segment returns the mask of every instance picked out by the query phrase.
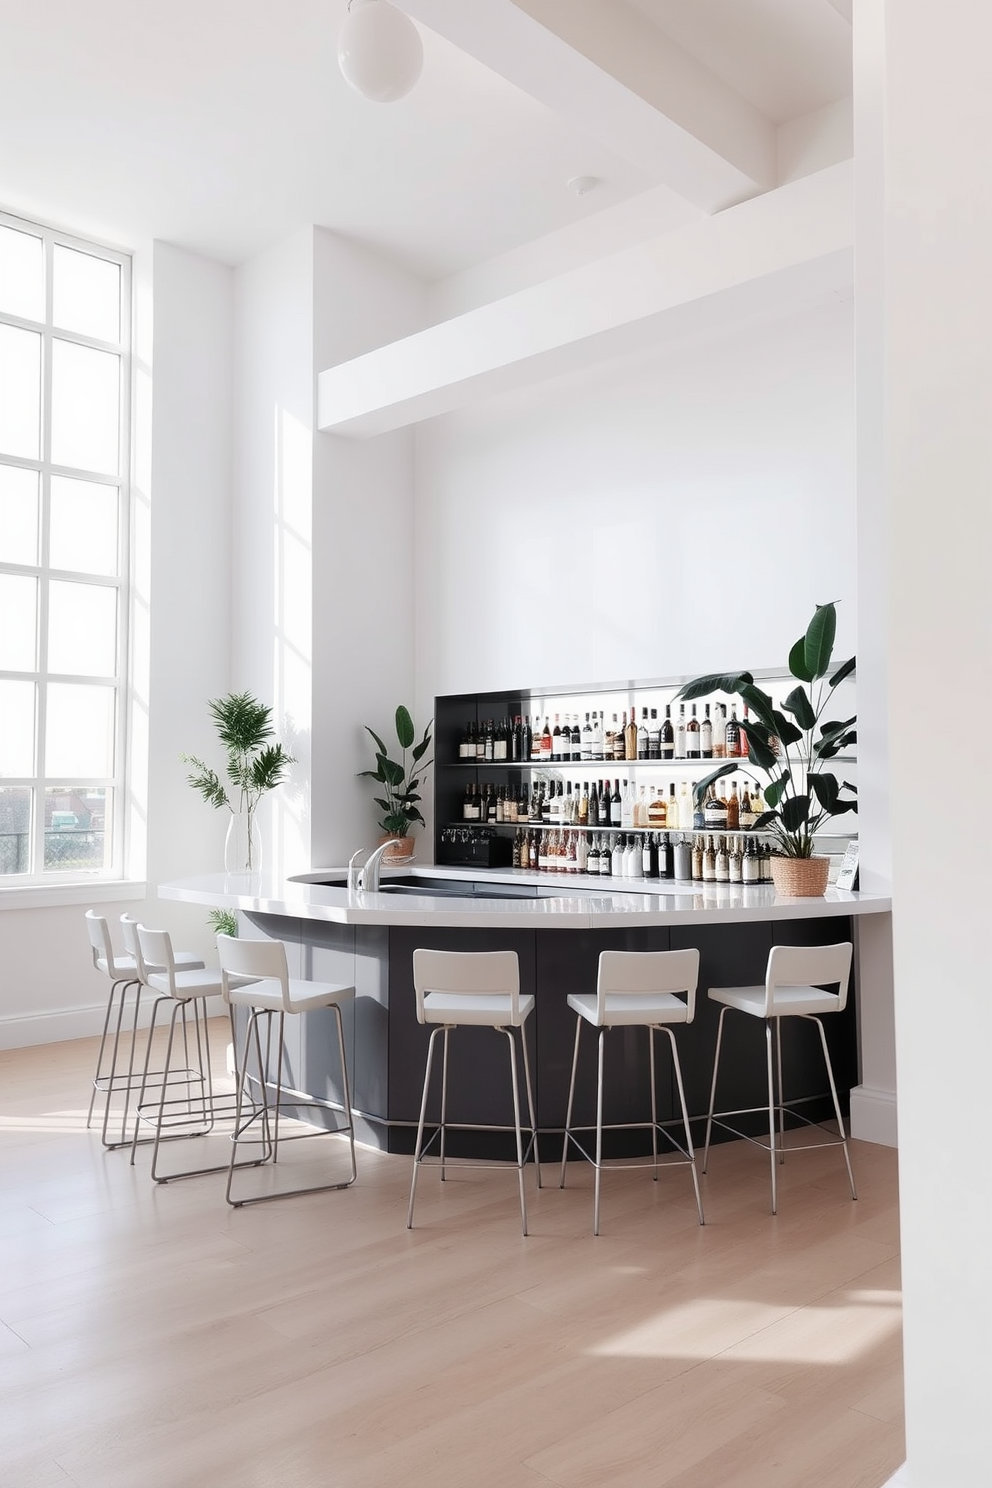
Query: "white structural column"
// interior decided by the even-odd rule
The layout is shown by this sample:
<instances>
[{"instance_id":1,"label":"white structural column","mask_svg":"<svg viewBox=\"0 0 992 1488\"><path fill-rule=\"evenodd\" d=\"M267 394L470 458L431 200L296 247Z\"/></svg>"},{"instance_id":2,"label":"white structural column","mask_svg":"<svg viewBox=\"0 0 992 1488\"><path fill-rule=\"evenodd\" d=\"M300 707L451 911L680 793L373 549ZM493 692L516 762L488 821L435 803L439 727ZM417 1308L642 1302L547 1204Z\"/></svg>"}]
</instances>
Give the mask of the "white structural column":
<instances>
[{"instance_id":1,"label":"white structural column","mask_svg":"<svg viewBox=\"0 0 992 1488\"><path fill-rule=\"evenodd\" d=\"M891 806L888 725L888 658L890 642L888 608L889 529L888 494L885 473L884 392L884 149L883 144L884 0L864 0L854 18L855 125L857 468L859 817L860 883L865 892L891 893ZM858 925L859 1017L861 1082L851 1093L851 1132L863 1139L895 1145L897 1140L894 1010L891 923L881 918L877 924Z\"/></svg>"},{"instance_id":2,"label":"white structural column","mask_svg":"<svg viewBox=\"0 0 992 1488\"><path fill-rule=\"evenodd\" d=\"M992 1456L988 1428L988 1351L992 1328L992 1275L987 1258L992 1205L988 1094L992 1022L989 949L990 862L987 830L966 822L963 800L991 734L989 562L992 535L992 175L989 169L992 111L987 62L992 52L992 9L987 0L899 0L885 8L885 123L886 477L891 518L890 597L891 770L896 1018L905 1321L907 1465L897 1480L916 1488L982 1488L992 1480ZM935 796L948 804L937 821L923 828L912 806L926 780L929 745L944 764L929 774ZM967 730L958 736L926 723L955 714Z\"/></svg>"}]
</instances>

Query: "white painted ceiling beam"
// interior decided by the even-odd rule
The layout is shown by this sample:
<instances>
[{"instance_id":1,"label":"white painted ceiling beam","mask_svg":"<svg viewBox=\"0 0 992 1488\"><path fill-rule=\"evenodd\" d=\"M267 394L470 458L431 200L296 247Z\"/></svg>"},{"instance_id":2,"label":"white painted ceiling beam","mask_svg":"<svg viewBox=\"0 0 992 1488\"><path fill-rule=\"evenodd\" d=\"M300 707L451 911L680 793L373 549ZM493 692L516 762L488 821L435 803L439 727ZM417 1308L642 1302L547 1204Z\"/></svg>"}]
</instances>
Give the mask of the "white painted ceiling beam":
<instances>
[{"instance_id":1,"label":"white painted ceiling beam","mask_svg":"<svg viewBox=\"0 0 992 1488\"><path fill-rule=\"evenodd\" d=\"M710 214L772 187L777 179L775 126L621 0L453 0L393 0L399 8L644 171L650 177Z\"/></svg>"},{"instance_id":2,"label":"white painted ceiling beam","mask_svg":"<svg viewBox=\"0 0 992 1488\"><path fill-rule=\"evenodd\" d=\"M318 427L323 431L367 438L479 401L500 391L532 385L560 373L596 364L739 315L771 312L850 286L853 278L853 170L848 161L723 212L541 283L321 372L318 378Z\"/></svg>"}]
</instances>

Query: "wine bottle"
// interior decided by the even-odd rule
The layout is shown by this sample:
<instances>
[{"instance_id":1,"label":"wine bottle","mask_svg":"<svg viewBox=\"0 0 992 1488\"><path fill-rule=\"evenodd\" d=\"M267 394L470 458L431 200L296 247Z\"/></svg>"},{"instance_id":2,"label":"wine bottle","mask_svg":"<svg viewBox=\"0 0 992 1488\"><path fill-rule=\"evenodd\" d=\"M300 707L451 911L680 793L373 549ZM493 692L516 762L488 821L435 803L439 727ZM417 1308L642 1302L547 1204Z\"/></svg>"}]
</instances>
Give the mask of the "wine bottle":
<instances>
[{"instance_id":1,"label":"wine bottle","mask_svg":"<svg viewBox=\"0 0 992 1488\"><path fill-rule=\"evenodd\" d=\"M733 705L731 716L726 725L725 735L726 758L737 758L741 756L741 732L736 710L736 705Z\"/></svg>"},{"instance_id":2,"label":"wine bottle","mask_svg":"<svg viewBox=\"0 0 992 1488\"><path fill-rule=\"evenodd\" d=\"M561 748L561 730L559 716L556 712L554 716L554 726L551 737L551 752L550 757L553 762L558 762L562 759Z\"/></svg>"},{"instance_id":3,"label":"wine bottle","mask_svg":"<svg viewBox=\"0 0 992 1488\"><path fill-rule=\"evenodd\" d=\"M581 759L585 761L593 759L592 746L592 730L590 722L590 716L588 711L585 716L585 722L581 736Z\"/></svg>"},{"instance_id":4,"label":"wine bottle","mask_svg":"<svg viewBox=\"0 0 992 1488\"><path fill-rule=\"evenodd\" d=\"M624 731L624 740L625 744L624 755L625 760L636 760L639 756L639 746L640 736L635 717L635 711L632 706L630 715ZM646 727L644 733L644 746L646 752Z\"/></svg>"},{"instance_id":5,"label":"wine bottle","mask_svg":"<svg viewBox=\"0 0 992 1488\"><path fill-rule=\"evenodd\" d=\"M699 732L701 757L710 760L713 756L713 726L710 714L710 705L706 703L704 717L700 724Z\"/></svg>"},{"instance_id":6,"label":"wine bottle","mask_svg":"<svg viewBox=\"0 0 992 1488\"><path fill-rule=\"evenodd\" d=\"M613 793L610 799L610 825L617 827L621 826L622 822L622 801L620 791L620 783L618 778L614 783L614 788Z\"/></svg>"},{"instance_id":7,"label":"wine bottle","mask_svg":"<svg viewBox=\"0 0 992 1488\"><path fill-rule=\"evenodd\" d=\"M652 707L648 732L648 751L647 758L652 759L661 759L661 730L658 722L657 709Z\"/></svg>"},{"instance_id":8,"label":"wine bottle","mask_svg":"<svg viewBox=\"0 0 992 1488\"><path fill-rule=\"evenodd\" d=\"M684 760L687 756L687 727L685 717L685 705L681 703L679 716L674 728L674 758Z\"/></svg>"},{"instance_id":9,"label":"wine bottle","mask_svg":"<svg viewBox=\"0 0 992 1488\"><path fill-rule=\"evenodd\" d=\"M671 719L671 706L666 704L664 721L661 726L659 741L660 757L669 760L675 757L675 734Z\"/></svg>"},{"instance_id":10,"label":"wine bottle","mask_svg":"<svg viewBox=\"0 0 992 1488\"><path fill-rule=\"evenodd\" d=\"M700 726L697 717L697 707L693 703L691 716L686 725L686 758L697 760L701 758L700 735Z\"/></svg>"},{"instance_id":11,"label":"wine bottle","mask_svg":"<svg viewBox=\"0 0 992 1488\"><path fill-rule=\"evenodd\" d=\"M648 711L646 707L642 709L641 722L637 730L637 759L650 759L650 734L648 726Z\"/></svg>"}]
</instances>

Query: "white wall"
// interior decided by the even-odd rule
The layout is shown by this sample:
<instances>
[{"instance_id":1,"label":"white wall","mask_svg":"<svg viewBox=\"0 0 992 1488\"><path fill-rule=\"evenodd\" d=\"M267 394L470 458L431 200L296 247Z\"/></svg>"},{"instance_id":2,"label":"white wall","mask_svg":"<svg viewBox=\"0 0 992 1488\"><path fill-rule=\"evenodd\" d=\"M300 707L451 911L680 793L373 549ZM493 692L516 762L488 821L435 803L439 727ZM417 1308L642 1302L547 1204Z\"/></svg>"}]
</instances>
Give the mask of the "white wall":
<instances>
[{"instance_id":1,"label":"white wall","mask_svg":"<svg viewBox=\"0 0 992 1488\"><path fill-rule=\"evenodd\" d=\"M424 424L417 430L417 604L418 706L428 708L437 693L547 683L644 678L730 667L780 666L818 601L840 600L838 654L853 648L856 632L852 304L833 299L801 313L708 336L632 362L605 367Z\"/></svg>"},{"instance_id":2,"label":"white wall","mask_svg":"<svg viewBox=\"0 0 992 1488\"><path fill-rule=\"evenodd\" d=\"M988 1097L992 1028L988 920L992 886L987 831L968 820L963 793L982 780L981 762L992 731L992 700L987 681L992 644L988 568L992 539L992 335L992 183L987 165L992 116L987 60L992 50L992 8L978 0L941 6L936 0L901 0L885 7L886 474L890 513L891 731L894 915L908 1467L899 1480L917 1488L981 1488L992 1480L988 1419L989 1340L992 1335L992 1281L987 1240L992 1222ZM933 752L941 761L932 778L950 804L921 861L918 818L906 805L918 796L930 739L925 720L956 715L967 720L966 732L938 731Z\"/></svg>"}]
</instances>

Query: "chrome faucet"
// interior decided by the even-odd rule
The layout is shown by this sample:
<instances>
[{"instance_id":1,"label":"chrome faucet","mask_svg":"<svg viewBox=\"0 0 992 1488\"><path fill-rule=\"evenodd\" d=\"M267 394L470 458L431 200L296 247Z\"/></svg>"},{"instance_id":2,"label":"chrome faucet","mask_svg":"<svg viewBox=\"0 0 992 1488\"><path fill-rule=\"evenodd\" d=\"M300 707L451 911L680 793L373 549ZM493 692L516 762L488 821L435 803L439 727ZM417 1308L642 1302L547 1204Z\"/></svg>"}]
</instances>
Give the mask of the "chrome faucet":
<instances>
[{"instance_id":1,"label":"chrome faucet","mask_svg":"<svg viewBox=\"0 0 992 1488\"><path fill-rule=\"evenodd\" d=\"M394 840L390 839L376 847L366 857L367 849L359 848L349 861L348 870L348 891L377 892L379 888L380 875L383 858L394 846ZM364 864L359 868L359 861L365 857Z\"/></svg>"}]
</instances>

